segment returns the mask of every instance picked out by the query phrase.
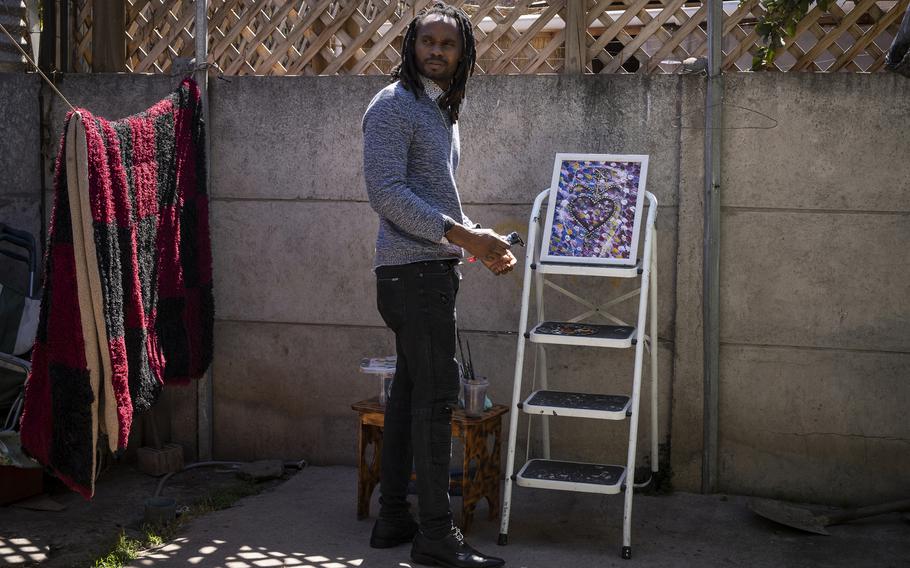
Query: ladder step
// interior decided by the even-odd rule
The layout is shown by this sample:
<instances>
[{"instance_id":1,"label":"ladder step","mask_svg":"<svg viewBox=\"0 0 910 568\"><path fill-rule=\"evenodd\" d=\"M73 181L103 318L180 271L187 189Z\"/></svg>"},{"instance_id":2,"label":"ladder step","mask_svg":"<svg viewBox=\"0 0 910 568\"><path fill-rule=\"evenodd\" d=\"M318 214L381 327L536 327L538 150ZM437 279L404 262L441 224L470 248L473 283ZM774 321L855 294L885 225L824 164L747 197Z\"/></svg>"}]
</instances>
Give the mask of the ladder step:
<instances>
[{"instance_id":1,"label":"ladder step","mask_svg":"<svg viewBox=\"0 0 910 568\"><path fill-rule=\"evenodd\" d=\"M612 395L539 390L532 393L523 403L522 409L525 413L534 414L614 420L624 420L631 403L630 397L623 395Z\"/></svg>"},{"instance_id":2,"label":"ladder step","mask_svg":"<svg viewBox=\"0 0 910 568\"><path fill-rule=\"evenodd\" d=\"M642 264L640 260L633 266L599 265L545 262L541 262L536 266L536 270L543 274L556 274L586 276L598 276L620 278L634 278L638 276L641 270Z\"/></svg>"},{"instance_id":3,"label":"ladder step","mask_svg":"<svg viewBox=\"0 0 910 568\"><path fill-rule=\"evenodd\" d=\"M634 327L567 322L546 321L537 325L529 334L530 342L541 343L619 348L627 348L631 346L636 338L636 331Z\"/></svg>"},{"instance_id":4,"label":"ladder step","mask_svg":"<svg viewBox=\"0 0 910 568\"><path fill-rule=\"evenodd\" d=\"M569 491L605 494L616 494L620 492L626 477L626 472L623 466L538 459L533 459L526 463L516 476L516 484L520 486Z\"/></svg>"}]
</instances>

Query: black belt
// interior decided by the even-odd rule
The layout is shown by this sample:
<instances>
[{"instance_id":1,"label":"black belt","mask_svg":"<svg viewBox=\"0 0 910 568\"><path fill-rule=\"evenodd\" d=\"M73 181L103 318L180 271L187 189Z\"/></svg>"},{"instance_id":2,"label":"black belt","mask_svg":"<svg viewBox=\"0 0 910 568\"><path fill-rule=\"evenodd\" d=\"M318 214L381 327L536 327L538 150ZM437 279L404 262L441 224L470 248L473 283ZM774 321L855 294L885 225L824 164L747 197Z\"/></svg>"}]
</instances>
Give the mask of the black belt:
<instances>
[{"instance_id":1,"label":"black belt","mask_svg":"<svg viewBox=\"0 0 910 568\"><path fill-rule=\"evenodd\" d=\"M393 265L381 266L376 268L376 276L380 278L399 277L413 275L418 275L424 273L443 273L451 270L460 263L459 259L444 259L438 260L424 261L400 265Z\"/></svg>"}]
</instances>

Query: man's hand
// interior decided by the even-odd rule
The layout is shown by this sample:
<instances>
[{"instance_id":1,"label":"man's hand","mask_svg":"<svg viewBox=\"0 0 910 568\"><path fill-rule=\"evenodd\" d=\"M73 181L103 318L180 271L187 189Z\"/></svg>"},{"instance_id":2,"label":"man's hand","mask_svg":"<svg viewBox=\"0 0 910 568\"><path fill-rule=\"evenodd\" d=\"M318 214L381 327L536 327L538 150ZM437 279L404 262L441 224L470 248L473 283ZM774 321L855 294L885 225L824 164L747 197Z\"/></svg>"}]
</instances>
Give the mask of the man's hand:
<instances>
[{"instance_id":1,"label":"man's hand","mask_svg":"<svg viewBox=\"0 0 910 568\"><path fill-rule=\"evenodd\" d=\"M492 272L497 276L506 274L512 270L517 264L517 260L511 251L506 251L505 255L492 261L482 260L483 264Z\"/></svg>"},{"instance_id":2,"label":"man's hand","mask_svg":"<svg viewBox=\"0 0 910 568\"><path fill-rule=\"evenodd\" d=\"M465 249L469 254L489 265L503 258L509 251L511 245L500 235L489 229L470 229L459 224L455 224L445 235L450 242Z\"/></svg>"}]
</instances>

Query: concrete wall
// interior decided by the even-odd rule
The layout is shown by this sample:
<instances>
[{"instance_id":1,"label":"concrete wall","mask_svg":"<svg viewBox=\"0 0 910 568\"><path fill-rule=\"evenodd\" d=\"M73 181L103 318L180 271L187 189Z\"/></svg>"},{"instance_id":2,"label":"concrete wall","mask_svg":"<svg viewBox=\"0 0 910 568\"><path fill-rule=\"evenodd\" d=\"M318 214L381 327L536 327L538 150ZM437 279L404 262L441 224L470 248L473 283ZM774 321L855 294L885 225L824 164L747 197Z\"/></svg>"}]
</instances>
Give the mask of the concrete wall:
<instances>
[{"instance_id":1,"label":"concrete wall","mask_svg":"<svg viewBox=\"0 0 910 568\"><path fill-rule=\"evenodd\" d=\"M39 84L35 77L23 74L0 74L0 222L19 230L30 231L37 239L41 232L41 207L40 154L41 148L39 104ZM25 264L0 255L0 281L17 288L24 292L27 286L27 268ZM22 252L21 248L2 245L6 249Z\"/></svg>"},{"instance_id":2,"label":"concrete wall","mask_svg":"<svg viewBox=\"0 0 910 568\"><path fill-rule=\"evenodd\" d=\"M213 216L218 302L218 340L216 359L216 452L223 457L304 456L316 462L354 463L356 438L355 420L349 407L353 401L376 393L375 381L356 372L360 357L393 353L392 336L376 313L374 283L370 268L377 221L367 202L362 180L360 118L373 94L387 83L385 78L332 77L328 78L248 78L216 83L213 90ZM675 260L680 169L685 167L696 177L702 168L680 152L680 131L670 126L685 101L699 101L697 82L673 77L612 77L569 80L559 77L484 77L474 80L461 126L463 153L458 182L468 215L503 232L519 229L525 235L532 199L549 184L554 153L572 151L650 154L649 188L660 199L661 311L661 439L668 439L673 363ZM459 298L459 323L471 343L477 369L490 377L496 402L510 401L522 274L495 279L479 266L468 265ZM573 389L628 392L631 382L631 352L610 353L551 349L551 384ZM591 426L578 420L553 421L554 452L569 458L622 459L627 433L624 424ZM593 293L626 290L599 282L593 286L576 278L563 282ZM556 302L554 310L568 307L565 302Z\"/></svg>"},{"instance_id":3,"label":"concrete wall","mask_svg":"<svg viewBox=\"0 0 910 568\"><path fill-rule=\"evenodd\" d=\"M863 502L905 494L909 426L899 413L908 403L908 265L901 251L909 242L905 185L910 167L897 158L907 155L908 102L898 99L901 78L885 75L744 75L729 76L724 120L721 363L721 490L834 502ZM385 84L384 77L243 77L211 82L212 222L216 285L215 458L305 458L314 463L354 463L357 425L350 403L376 393L375 381L357 373L360 357L393 353L392 338L376 312L370 264L377 222L366 200L361 171L360 118L372 94ZM518 77L476 77L462 120L463 158L458 180L467 213L487 226L525 233L533 197L549 183L553 154L568 151L651 154L648 188L658 196L660 324L660 439L671 446L675 486L687 490L700 489L703 400L702 394L703 78L695 76ZM477 369L491 378L493 399L501 403L510 400L522 275L518 272L498 279L473 264L465 266L458 321L471 342ZM61 87L71 100L103 116L117 117L140 111L168 93L177 80L157 75L68 76ZM624 392L631 380L632 353L550 348L548 364L551 387ZM554 457L623 461L626 425L552 419ZM195 450L196 394L191 388L169 390L158 413L167 435ZM607 295L628 290L629 283L615 285L564 277L559 283L587 293ZM18 114L0 112L4 131L29 130ZM17 96L35 101L38 86L30 77L0 76L33 90ZM549 315L570 314L571 304L548 295ZM58 137L64 108L53 101L51 133ZM642 439L647 435L648 413L643 404ZM7 162L20 165L18 145ZM758 110L770 119L736 107Z\"/></svg>"},{"instance_id":4,"label":"concrete wall","mask_svg":"<svg viewBox=\"0 0 910 568\"><path fill-rule=\"evenodd\" d=\"M740 128L768 123L767 119L732 106L725 108L723 145L721 272L720 480L724 490L834 503L872 503L906 495L910 487L910 421L905 417L910 404L910 267L907 250L910 240L910 104L907 79L893 74L763 74L728 76L726 102L767 114L779 122L772 130Z\"/></svg>"}]
</instances>

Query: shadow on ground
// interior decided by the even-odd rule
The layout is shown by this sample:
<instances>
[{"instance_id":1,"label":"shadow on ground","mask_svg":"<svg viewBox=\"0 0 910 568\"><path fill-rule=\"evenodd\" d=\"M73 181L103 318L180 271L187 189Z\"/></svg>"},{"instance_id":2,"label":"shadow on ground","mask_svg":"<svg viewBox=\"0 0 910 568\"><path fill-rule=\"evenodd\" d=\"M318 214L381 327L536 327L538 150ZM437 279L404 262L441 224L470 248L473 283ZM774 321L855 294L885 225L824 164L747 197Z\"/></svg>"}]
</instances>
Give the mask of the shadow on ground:
<instances>
[{"instance_id":1,"label":"shadow on ground","mask_svg":"<svg viewBox=\"0 0 910 568\"><path fill-rule=\"evenodd\" d=\"M880 568L905 566L910 554L910 525L893 514L832 528L831 537L813 536L779 526L751 514L743 497L706 496L681 493L661 497L639 496L634 503L633 561L620 560L622 502L620 498L519 489L515 495L508 547L494 545L500 524L486 519L486 507L481 505L467 540L482 550L505 557L509 567L566 567L579 568L611 566L686 567L873 567ZM356 521L355 512L356 469L345 467L310 467L268 493L244 499L234 507L194 520L174 542L147 552L128 566L139 568L191 566L237 568L296 566L307 568L410 567L407 545L389 550L371 550L367 543L373 520Z\"/></svg>"},{"instance_id":2,"label":"shadow on ground","mask_svg":"<svg viewBox=\"0 0 910 568\"><path fill-rule=\"evenodd\" d=\"M110 551L122 532L132 538L143 538L142 526L145 501L153 495L160 479L143 474L127 463L117 463L104 472L97 482L95 497L89 501L59 485L50 485L48 499L63 506L63 510L58 512L27 510L14 505L0 507L0 566L39 566L43 568L84 568L93 564L95 559ZM232 469L211 467L188 470L171 477L164 487L162 494L176 499L178 506L189 505L210 494L229 490L243 484Z\"/></svg>"}]
</instances>

